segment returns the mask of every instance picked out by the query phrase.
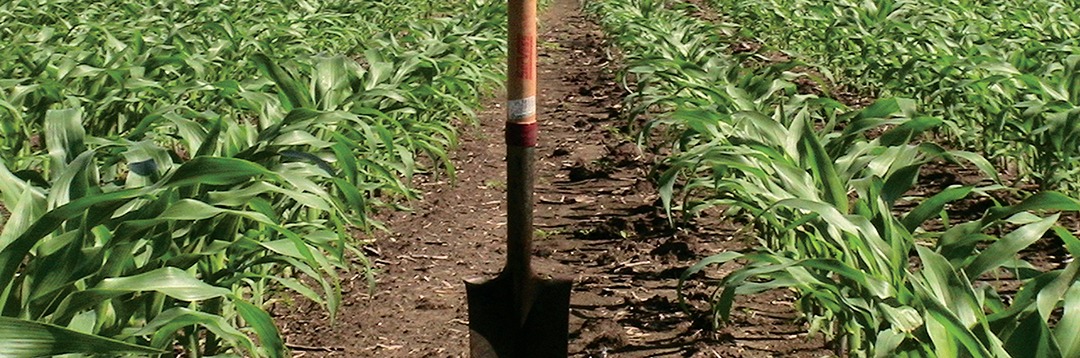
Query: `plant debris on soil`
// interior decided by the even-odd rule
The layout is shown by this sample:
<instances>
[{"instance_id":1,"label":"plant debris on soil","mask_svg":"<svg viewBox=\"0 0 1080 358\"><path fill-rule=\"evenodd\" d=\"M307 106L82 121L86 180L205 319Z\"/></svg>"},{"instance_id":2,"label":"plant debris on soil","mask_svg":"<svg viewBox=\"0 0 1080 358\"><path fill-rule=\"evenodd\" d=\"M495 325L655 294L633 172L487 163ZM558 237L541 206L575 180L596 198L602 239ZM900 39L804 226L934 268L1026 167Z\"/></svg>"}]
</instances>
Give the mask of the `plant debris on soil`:
<instances>
[{"instance_id":1,"label":"plant debris on soil","mask_svg":"<svg viewBox=\"0 0 1080 358\"><path fill-rule=\"evenodd\" d=\"M647 177L651 166L650 158L633 144L624 119L618 116L624 93L613 77L617 67L606 51L603 32L579 12L577 0L556 0L541 17L539 73L541 140L537 152L534 264L538 272L574 278L570 317L570 355L576 357L765 357L770 356L815 357L831 355L821 336L807 336L805 327L798 322L792 292L780 290L739 300L730 325L714 332L704 307L691 308L690 315L679 306L676 290L679 276L698 259L724 251L748 249L748 243L735 224L719 221L694 223L675 229L659 209L656 191ZM505 258L505 169L502 133L505 112L495 100L480 115L481 126L465 129L455 159L459 174L454 182L422 180L416 186L424 191L424 201L413 203L414 211L394 213L384 219L392 234L381 235L368 252L377 269L375 290L369 292L363 276L344 282L345 296L335 324L331 323L318 305L299 299L276 310L290 348L300 357L465 357L468 353L468 318L463 278L496 276ZM688 293L697 297L708 294L704 284L691 282Z\"/></svg>"}]
</instances>

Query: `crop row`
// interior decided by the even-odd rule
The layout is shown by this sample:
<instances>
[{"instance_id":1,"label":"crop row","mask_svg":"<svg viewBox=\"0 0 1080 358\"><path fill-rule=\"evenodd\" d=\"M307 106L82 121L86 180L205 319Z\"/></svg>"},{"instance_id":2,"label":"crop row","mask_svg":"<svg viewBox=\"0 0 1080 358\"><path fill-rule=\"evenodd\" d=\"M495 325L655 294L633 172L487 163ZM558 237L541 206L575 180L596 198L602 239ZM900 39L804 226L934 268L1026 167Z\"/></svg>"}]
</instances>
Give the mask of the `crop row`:
<instances>
[{"instance_id":1,"label":"crop row","mask_svg":"<svg viewBox=\"0 0 1080 358\"><path fill-rule=\"evenodd\" d=\"M372 275L354 234L380 228L368 215L374 210L417 195L407 184L415 173L454 175L446 152L456 141L455 121L469 122L481 95L498 85L504 49L504 3L480 0L447 3L416 0L374 1L175 1L152 3L124 0L97 1L19 0L0 3L0 36L6 44L0 50L0 203L11 215L0 222L0 356L33 356L68 353L163 352L177 347L188 356L227 354L278 357L287 355L282 338L266 309L282 287L321 304L333 317L340 303L339 271L359 263L361 274Z\"/></svg>"},{"instance_id":2,"label":"crop row","mask_svg":"<svg viewBox=\"0 0 1080 358\"><path fill-rule=\"evenodd\" d=\"M1080 353L1080 341L1074 333L1080 326L1080 265L1074 260L1051 267L1033 265L1018 253L1046 236L1057 236L1071 255L1080 254L1080 239L1056 224L1060 210L1080 211L1080 202L1056 192L1041 192L1013 205L999 204L972 220L948 220L947 204L1003 188L991 163L976 153L949 149L920 140L926 132L948 126L949 120L926 114L921 101L887 96L856 110L828 97L802 93L796 83L812 77L795 61L749 66L752 54L731 54L724 44L733 34L730 27L698 19L694 5L660 0L594 0L585 5L605 29L627 63L621 78L632 94L627 98L630 120L644 124L643 138L651 139L650 147L669 147L670 156L660 164L660 194L668 211L693 217L719 207L725 215L743 219L753 228L758 247L746 252L722 252L702 260L685 272L679 285L713 286L706 306L718 325L728 319L736 296L783 288L798 292L797 306L813 331L824 332L839 352L859 356L1075 356ZM959 162L976 166L995 183L978 186L954 185L927 196L911 195L924 165L934 161ZM697 282L699 272L726 264L733 270L718 282ZM984 283L1002 280L1019 282L1021 288L1014 294ZM688 309L701 303L684 296ZM940 225L926 225L941 217Z\"/></svg>"},{"instance_id":3,"label":"crop row","mask_svg":"<svg viewBox=\"0 0 1080 358\"><path fill-rule=\"evenodd\" d=\"M825 75L820 82L827 93L835 83L848 84L869 95L910 97L918 101L923 111L949 121L941 131L951 142L981 151L1001 166L1038 185L1042 189L1058 189L1077 194L1080 181L1080 80L1080 18L1074 1L1056 0L975 2L955 0L915 1L902 0L834 1L773 0L769 1L712 0L708 3L729 22L739 25L739 35L765 42L768 50L779 51Z\"/></svg>"}]
</instances>

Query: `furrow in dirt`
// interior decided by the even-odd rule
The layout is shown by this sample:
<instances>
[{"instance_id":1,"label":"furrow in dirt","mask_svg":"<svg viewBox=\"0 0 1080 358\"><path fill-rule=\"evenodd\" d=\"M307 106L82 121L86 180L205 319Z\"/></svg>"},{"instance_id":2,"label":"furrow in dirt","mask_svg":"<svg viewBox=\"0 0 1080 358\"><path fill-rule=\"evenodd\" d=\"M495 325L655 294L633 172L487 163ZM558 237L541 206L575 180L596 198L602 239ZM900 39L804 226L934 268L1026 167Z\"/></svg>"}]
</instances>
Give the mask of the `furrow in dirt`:
<instances>
[{"instance_id":1,"label":"furrow in dirt","mask_svg":"<svg viewBox=\"0 0 1080 358\"><path fill-rule=\"evenodd\" d=\"M821 338L807 338L804 327L796 323L791 294L779 290L739 301L731 326L712 332L700 306L688 314L679 307L676 290L679 275L700 258L727 250L746 250L746 239L734 224L719 221L699 222L675 230L659 209L656 191L648 178L651 158L632 144L619 110L624 93L613 77L618 65L608 55L602 31L579 12L577 0L556 0L541 17L540 65L541 141L537 153L534 264L539 272L575 278L571 302L571 357L747 357L828 355ZM412 203L413 211L387 214L384 220L393 234L381 235L369 252L378 270L376 288L369 293L364 277L347 277L344 305L333 325L314 304L301 301L281 305L285 335L299 357L465 357L468 349L468 317L462 278L477 276L492 277L501 269L505 253L505 168L502 138L503 109L495 100L480 115L480 126L465 128L455 158L459 176L452 182L428 178L419 182L425 200ZM709 292L700 279L693 282L688 292L697 297ZM704 279L719 277L722 272L710 272Z\"/></svg>"}]
</instances>

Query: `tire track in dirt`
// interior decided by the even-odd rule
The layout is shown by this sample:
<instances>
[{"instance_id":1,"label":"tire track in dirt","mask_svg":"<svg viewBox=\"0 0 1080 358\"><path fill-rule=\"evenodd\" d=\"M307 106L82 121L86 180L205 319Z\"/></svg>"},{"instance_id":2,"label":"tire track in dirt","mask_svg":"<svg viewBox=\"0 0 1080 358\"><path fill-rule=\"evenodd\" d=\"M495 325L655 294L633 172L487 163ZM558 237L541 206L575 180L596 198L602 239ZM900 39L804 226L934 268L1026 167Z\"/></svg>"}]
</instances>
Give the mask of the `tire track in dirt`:
<instances>
[{"instance_id":1,"label":"tire track in dirt","mask_svg":"<svg viewBox=\"0 0 1080 358\"><path fill-rule=\"evenodd\" d=\"M579 12L577 0L556 0L541 17L539 75L541 137L537 153L534 263L539 273L551 273L576 279L571 301L571 357L630 357L693 356L710 357L827 356L820 339L806 340L803 327L791 323L795 315L790 294L774 292L738 302L743 309L733 313L734 325L717 332L708 331L709 321L696 314L691 318L678 307L675 286L685 268L709 254L746 248L734 225L720 222L696 223L674 230L658 208L656 191L648 179L652 158L632 144L619 110L624 93L613 77L618 67L608 54L602 31ZM466 357L468 348L467 306L462 278L476 276L495 277L505 258L505 155L502 134L504 112L498 101L492 101L480 115L480 126L463 128L460 145L453 157L459 173L455 181L444 178L419 178L415 185L425 192L423 201L412 203L413 212L386 213L382 219L393 233L380 235L368 254L378 270L376 286L370 295L364 277L351 276L343 284L346 292L336 324L332 325L318 305L302 300L278 306L285 335L296 356L317 357ZM705 289L696 280L692 293L699 296Z\"/></svg>"}]
</instances>

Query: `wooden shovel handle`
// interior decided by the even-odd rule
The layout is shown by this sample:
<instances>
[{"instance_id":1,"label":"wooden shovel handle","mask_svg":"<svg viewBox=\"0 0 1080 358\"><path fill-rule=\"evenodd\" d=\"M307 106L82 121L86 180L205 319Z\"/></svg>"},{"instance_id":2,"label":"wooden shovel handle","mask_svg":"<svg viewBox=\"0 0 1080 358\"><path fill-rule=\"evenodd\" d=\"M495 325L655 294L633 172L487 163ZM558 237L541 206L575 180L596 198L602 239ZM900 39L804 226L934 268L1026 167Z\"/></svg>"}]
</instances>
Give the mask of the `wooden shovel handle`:
<instances>
[{"instance_id":1,"label":"wooden shovel handle","mask_svg":"<svg viewBox=\"0 0 1080 358\"><path fill-rule=\"evenodd\" d=\"M535 147L537 139L536 108L537 59L536 46L537 39L536 18L536 0L510 0L508 4L509 8L508 21L509 36L508 41L508 64L506 141L508 146Z\"/></svg>"}]
</instances>

